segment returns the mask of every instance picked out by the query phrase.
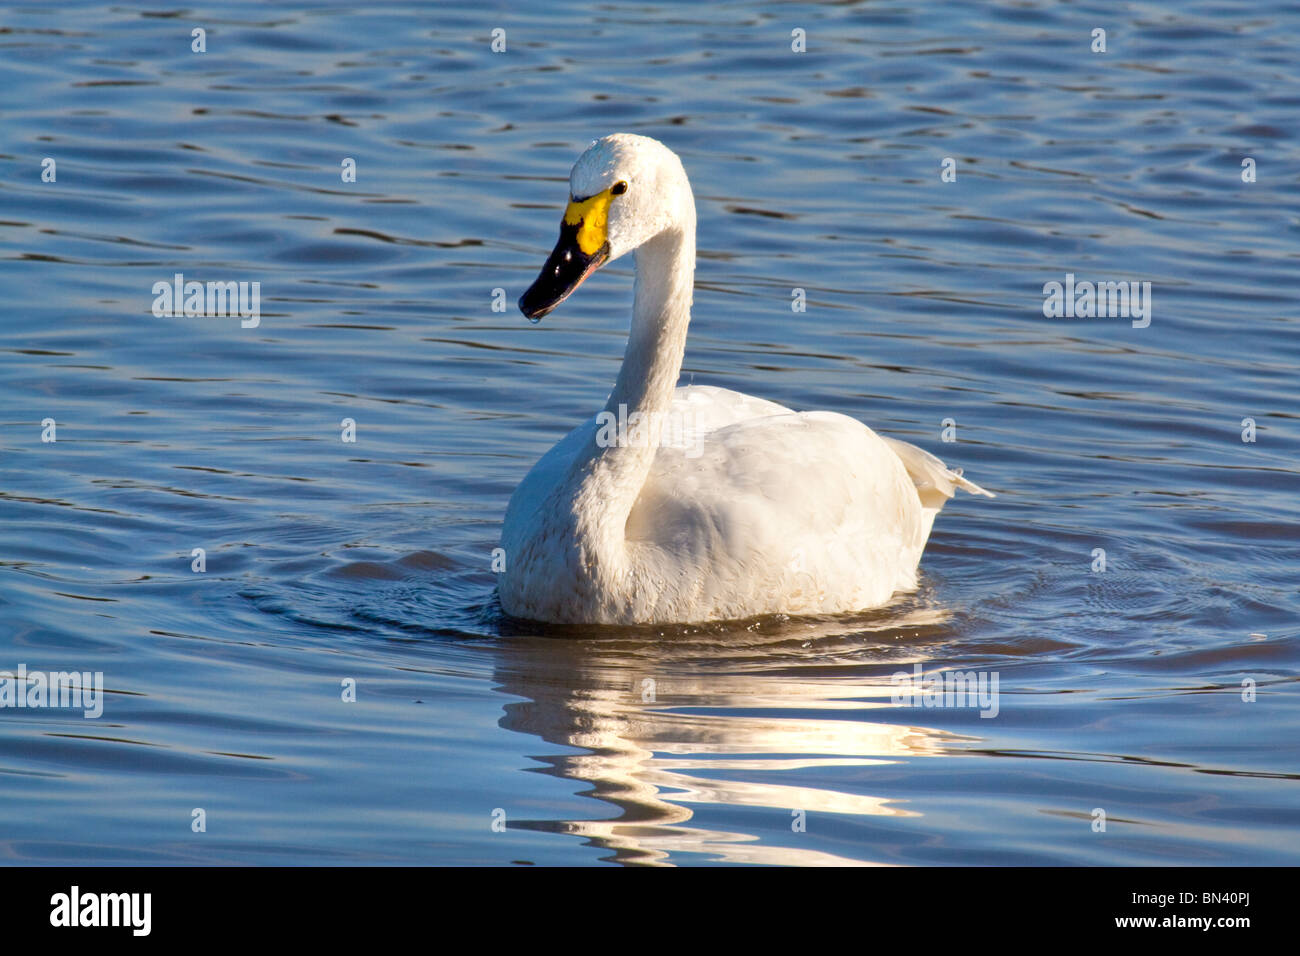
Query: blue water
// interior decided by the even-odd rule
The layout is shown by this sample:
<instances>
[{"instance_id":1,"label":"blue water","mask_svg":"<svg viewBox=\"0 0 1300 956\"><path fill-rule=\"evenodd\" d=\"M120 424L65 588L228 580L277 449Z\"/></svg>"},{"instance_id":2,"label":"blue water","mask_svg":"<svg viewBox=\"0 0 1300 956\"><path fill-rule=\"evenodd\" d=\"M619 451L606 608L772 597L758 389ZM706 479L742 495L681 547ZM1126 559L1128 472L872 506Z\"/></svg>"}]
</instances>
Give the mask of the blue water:
<instances>
[{"instance_id":1,"label":"blue water","mask_svg":"<svg viewBox=\"0 0 1300 956\"><path fill-rule=\"evenodd\" d=\"M1300 294L1300 8L1260 4L576 4L217 5L144 14L119 5L31 4L0 13L0 670L103 672L107 695L98 720L68 708L0 708L0 859L7 863L475 863L1300 864ZM490 561L509 493L547 447L603 403L622 359L632 262L614 262L536 328L512 307L554 243L570 165L592 138L621 129L660 138L682 156L698 201L700 261L683 381L741 389L801 409L835 409L938 454L1000 497L957 497L938 520L918 592L852 618L623 630L545 628L502 617ZM153 284L186 279L261 282L261 320L155 317ZM1151 282L1151 319L1044 317L1044 283L1077 279ZM927 674L975 671L999 677L999 712L895 704L891 676L919 664ZM807 290L807 312L791 312L791 289Z\"/></svg>"}]
</instances>

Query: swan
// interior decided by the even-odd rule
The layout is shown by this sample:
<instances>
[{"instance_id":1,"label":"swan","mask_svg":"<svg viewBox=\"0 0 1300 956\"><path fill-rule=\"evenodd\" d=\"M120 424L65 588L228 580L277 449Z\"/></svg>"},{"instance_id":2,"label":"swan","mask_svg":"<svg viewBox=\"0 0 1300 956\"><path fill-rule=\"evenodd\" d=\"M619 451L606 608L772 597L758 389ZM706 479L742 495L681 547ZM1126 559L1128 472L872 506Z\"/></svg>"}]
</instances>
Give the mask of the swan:
<instances>
[{"instance_id":1,"label":"swan","mask_svg":"<svg viewBox=\"0 0 1300 956\"><path fill-rule=\"evenodd\" d=\"M567 434L529 470L509 501L501 533L504 564L498 583L499 604L512 617L555 623L616 624L676 624L741 619L770 614L825 614L868 610L917 585L917 568L935 517L956 489L993 496L918 447L878 435L856 419L828 411L798 412L763 399L708 385L677 387L692 304L697 216L692 192L679 156L653 138L618 132L593 142L574 164L558 242L518 307L534 323L553 310L599 267L634 252L634 304L624 359L604 409Z\"/></svg>"}]
</instances>

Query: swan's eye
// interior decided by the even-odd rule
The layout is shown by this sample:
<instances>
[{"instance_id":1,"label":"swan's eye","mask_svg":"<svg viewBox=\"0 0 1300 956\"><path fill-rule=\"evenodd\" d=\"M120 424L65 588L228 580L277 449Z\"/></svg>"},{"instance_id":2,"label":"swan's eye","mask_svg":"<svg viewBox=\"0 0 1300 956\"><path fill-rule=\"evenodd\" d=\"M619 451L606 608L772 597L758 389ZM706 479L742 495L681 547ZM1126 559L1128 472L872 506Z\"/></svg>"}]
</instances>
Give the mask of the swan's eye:
<instances>
[{"instance_id":1,"label":"swan's eye","mask_svg":"<svg viewBox=\"0 0 1300 956\"><path fill-rule=\"evenodd\" d=\"M621 195L627 192L628 186L627 181L618 181L610 189L611 194L616 196Z\"/></svg>"}]
</instances>

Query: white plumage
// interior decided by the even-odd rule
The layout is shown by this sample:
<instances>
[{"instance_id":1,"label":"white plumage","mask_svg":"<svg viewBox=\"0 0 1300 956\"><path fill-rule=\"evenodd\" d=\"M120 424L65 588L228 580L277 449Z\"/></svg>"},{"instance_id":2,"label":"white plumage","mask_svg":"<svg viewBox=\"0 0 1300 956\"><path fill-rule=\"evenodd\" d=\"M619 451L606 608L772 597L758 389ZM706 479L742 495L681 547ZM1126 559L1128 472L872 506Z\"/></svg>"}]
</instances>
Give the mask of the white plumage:
<instances>
[{"instance_id":1,"label":"white plumage","mask_svg":"<svg viewBox=\"0 0 1300 956\"><path fill-rule=\"evenodd\" d=\"M576 163L569 180L574 200L585 200L619 184L608 204L605 261L632 250L636 257L635 304L624 363L604 411L573 430L538 461L515 492L507 510L502 538L506 564L499 590L502 607L510 615L543 621L621 624L704 622L776 613L821 614L869 609L916 585L916 571L935 516L956 488L989 495L916 446L879 436L857 420L832 412L796 412L771 402L708 385L675 388L684 352L694 273L695 209L688 181L677 156L652 138L617 133L594 143ZM585 278L585 273L557 297L557 303Z\"/></svg>"}]
</instances>

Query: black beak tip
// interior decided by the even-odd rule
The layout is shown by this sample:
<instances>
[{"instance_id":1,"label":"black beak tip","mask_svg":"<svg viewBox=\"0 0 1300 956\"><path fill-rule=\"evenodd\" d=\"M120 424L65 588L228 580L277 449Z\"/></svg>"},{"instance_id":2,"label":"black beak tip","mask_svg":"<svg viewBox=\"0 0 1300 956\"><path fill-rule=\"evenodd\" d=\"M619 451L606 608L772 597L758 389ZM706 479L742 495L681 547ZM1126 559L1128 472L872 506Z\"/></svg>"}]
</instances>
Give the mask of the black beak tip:
<instances>
[{"instance_id":1,"label":"black beak tip","mask_svg":"<svg viewBox=\"0 0 1300 956\"><path fill-rule=\"evenodd\" d=\"M576 244L575 237L577 226L566 226L562 228L559 241L544 265L539 276L518 300L518 306L523 315L535 323L555 309L598 268L608 259L608 244L592 254L585 254Z\"/></svg>"},{"instance_id":2,"label":"black beak tip","mask_svg":"<svg viewBox=\"0 0 1300 956\"><path fill-rule=\"evenodd\" d=\"M532 288L520 297L517 304L522 314L531 322L535 323L552 311L558 303L537 303L532 295Z\"/></svg>"}]
</instances>

